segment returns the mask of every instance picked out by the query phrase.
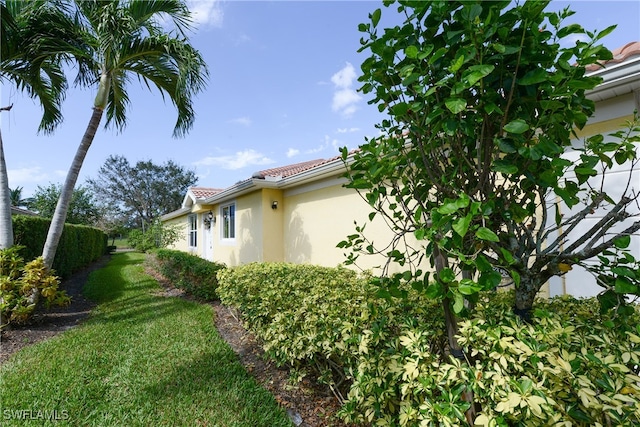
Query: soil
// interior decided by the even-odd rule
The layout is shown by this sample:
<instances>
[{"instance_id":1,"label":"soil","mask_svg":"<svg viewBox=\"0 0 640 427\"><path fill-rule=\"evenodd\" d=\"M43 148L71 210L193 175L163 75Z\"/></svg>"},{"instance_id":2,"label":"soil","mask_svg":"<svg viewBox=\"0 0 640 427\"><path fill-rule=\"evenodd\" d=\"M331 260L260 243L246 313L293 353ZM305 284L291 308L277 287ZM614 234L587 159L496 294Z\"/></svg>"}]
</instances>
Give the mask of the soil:
<instances>
[{"instance_id":1,"label":"soil","mask_svg":"<svg viewBox=\"0 0 640 427\"><path fill-rule=\"evenodd\" d=\"M294 425L301 427L315 427L326 426L341 427L346 426L334 416L340 406L337 398L331 394L329 390L318 385L307 377L298 383L291 382L289 370L277 366L266 358L262 349L255 337L244 328L239 315L236 310L216 302L211 304L215 312L214 322L221 336L232 348L249 373L264 387L272 393L277 401L287 412ZM0 364L4 363L11 355L24 347L52 337L79 324L96 305L82 295L82 289L90 273L105 266L111 258L108 254L85 269L76 273L61 283L60 288L65 290L72 299L71 305L37 313L30 324L10 327L0 331ZM191 299L147 265L146 272L156 278L165 289L158 294L169 297L181 297Z\"/></svg>"}]
</instances>

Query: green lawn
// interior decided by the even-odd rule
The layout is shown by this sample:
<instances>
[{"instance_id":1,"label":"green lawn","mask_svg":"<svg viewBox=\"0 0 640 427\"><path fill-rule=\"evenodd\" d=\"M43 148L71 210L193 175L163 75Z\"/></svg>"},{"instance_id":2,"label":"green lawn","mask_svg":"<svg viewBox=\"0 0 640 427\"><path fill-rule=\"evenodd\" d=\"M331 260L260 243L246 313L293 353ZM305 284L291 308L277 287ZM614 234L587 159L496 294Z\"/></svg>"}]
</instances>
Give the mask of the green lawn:
<instances>
[{"instance_id":1,"label":"green lawn","mask_svg":"<svg viewBox=\"0 0 640 427\"><path fill-rule=\"evenodd\" d=\"M141 264L145 256L138 253L115 254L108 266L93 273L85 289L86 294L99 304L90 318L81 325L45 342L26 348L16 354L0 368L0 425L142 426L291 426L286 413L279 408L272 396L248 375L230 348L219 336L212 320L214 313L211 307L180 299L153 295L159 288L157 282L144 273Z\"/></svg>"}]
</instances>

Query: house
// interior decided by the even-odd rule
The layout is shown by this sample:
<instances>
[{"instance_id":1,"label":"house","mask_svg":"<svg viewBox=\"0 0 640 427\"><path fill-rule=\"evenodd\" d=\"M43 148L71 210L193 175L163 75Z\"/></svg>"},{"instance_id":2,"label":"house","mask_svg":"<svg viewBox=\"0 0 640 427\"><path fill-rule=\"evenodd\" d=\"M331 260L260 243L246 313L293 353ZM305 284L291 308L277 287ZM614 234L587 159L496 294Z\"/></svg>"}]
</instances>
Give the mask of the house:
<instances>
[{"instance_id":1,"label":"house","mask_svg":"<svg viewBox=\"0 0 640 427\"><path fill-rule=\"evenodd\" d=\"M223 190L198 187L189 189L181 209L161 216L164 224L175 224L183 228L185 238L172 247L187 251L207 259L233 266L256 261L278 261L335 266L345 261L344 250L335 246L355 231L354 221L361 225L367 223L370 207L354 190L343 187L345 167L340 156L329 159L319 159L256 172L252 177ZM598 133L609 133L623 127L633 116L634 109L640 109L640 42L634 42L614 51L614 59L589 71L604 78L603 83L589 93L588 97L596 102L596 113L577 136L583 137ZM552 296L566 294L578 296L592 296L601 291L586 271L576 268L564 276L552 279L541 293ZM608 187L613 195L632 172L632 186L640 192L640 169L620 169L607 178ZM384 223L375 222L367 224L367 236L376 236L377 243L391 241L391 232ZM380 256L359 257L359 267L372 269L383 264L385 259ZM633 236L632 250L640 258L640 236ZM587 228L587 224L573 231L573 236L580 236ZM599 220L591 217L590 222Z\"/></svg>"},{"instance_id":2,"label":"house","mask_svg":"<svg viewBox=\"0 0 640 427\"><path fill-rule=\"evenodd\" d=\"M32 211L22 208L14 206L12 206L11 209L11 215L18 215L33 216L37 216L38 214Z\"/></svg>"},{"instance_id":3,"label":"house","mask_svg":"<svg viewBox=\"0 0 640 427\"><path fill-rule=\"evenodd\" d=\"M297 263L305 263L334 267L345 261L344 250L335 246L355 230L354 222L365 223L371 208L355 191L343 187L345 167L340 156L329 159L318 159L256 172L251 177L223 190L197 187L189 189L180 209L162 216L161 221L166 225L176 224L184 229L185 238L173 245L174 249L186 251L207 259L233 266L256 261L279 261ZM385 259L373 256L362 258L361 268L373 268L382 264ZM384 223L367 225L373 232L386 238L392 236Z\"/></svg>"},{"instance_id":4,"label":"house","mask_svg":"<svg viewBox=\"0 0 640 427\"><path fill-rule=\"evenodd\" d=\"M576 133L580 141L589 136L597 134L607 135L625 127L625 123L633 119L634 110L640 111L640 42L636 41L625 45L613 51L613 59L600 65L593 65L588 68L588 74L603 77L603 82L594 89L587 93L587 97L596 103L595 113L584 128ZM593 296L604 290L595 283L594 279L586 270L576 267L563 276L550 279L549 290L551 296L569 294L579 297ZM629 185L636 193L640 192L640 167L637 163L632 171L628 163L622 167L617 166L607 173L604 190L616 200L620 198L621 192ZM589 218L573 231L571 235L574 239L588 233L589 227L601 219L606 212L601 210ZM636 234L632 236L630 249L636 258L640 258L640 235ZM631 225L635 221L639 221L637 216L628 220L614 229L620 231ZM570 210L563 206L563 214L569 215L580 210L585 205L579 205ZM569 159L577 159L578 152L571 152L566 154ZM599 184L602 179L602 174L592 179L593 184ZM635 215L640 215L636 208ZM639 156L640 151L636 150Z\"/></svg>"}]
</instances>

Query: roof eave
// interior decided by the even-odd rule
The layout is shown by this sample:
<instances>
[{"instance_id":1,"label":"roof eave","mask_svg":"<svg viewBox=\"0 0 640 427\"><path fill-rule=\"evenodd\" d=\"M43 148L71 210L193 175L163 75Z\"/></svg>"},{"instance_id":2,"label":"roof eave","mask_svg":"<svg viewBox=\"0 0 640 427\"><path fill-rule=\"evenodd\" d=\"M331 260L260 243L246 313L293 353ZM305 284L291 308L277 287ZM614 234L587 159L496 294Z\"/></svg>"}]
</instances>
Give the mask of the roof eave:
<instances>
[{"instance_id":1,"label":"roof eave","mask_svg":"<svg viewBox=\"0 0 640 427\"><path fill-rule=\"evenodd\" d=\"M636 56L625 61L587 74L590 76L599 76L603 78L603 82L592 90L586 92L587 98L596 101L601 101L615 97L625 93L629 93L640 89L640 56Z\"/></svg>"}]
</instances>

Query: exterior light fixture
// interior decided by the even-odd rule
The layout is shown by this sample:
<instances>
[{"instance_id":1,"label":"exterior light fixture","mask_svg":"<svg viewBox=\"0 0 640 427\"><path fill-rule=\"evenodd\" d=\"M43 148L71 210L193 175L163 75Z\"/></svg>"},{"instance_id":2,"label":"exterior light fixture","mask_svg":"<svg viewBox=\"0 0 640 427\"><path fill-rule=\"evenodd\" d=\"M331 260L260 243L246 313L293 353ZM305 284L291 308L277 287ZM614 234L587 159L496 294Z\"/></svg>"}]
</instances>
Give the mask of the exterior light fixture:
<instances>
[{"instance_id":1,"label":"exterior light fixture","mask_svg":"<svg viewBox=\"0 0 640 427\"><path fill-rule=\"evenodd\" d=\"M272 201L271 207L274 211L275 210L278 208L278 201Z\"/></svg>"},{"instance_id":2,"label":"exterior light fixture","mask_svg":"<svg viewBox=\"0 0 640 427\"><path fill-rule=\"evenodd\" d=\"M216 223L216 219L212 211L209 211L206 215L206 216L204 220L204 224L207 229L210 229L212 225Z\"/></svg>"}]
</instances>

